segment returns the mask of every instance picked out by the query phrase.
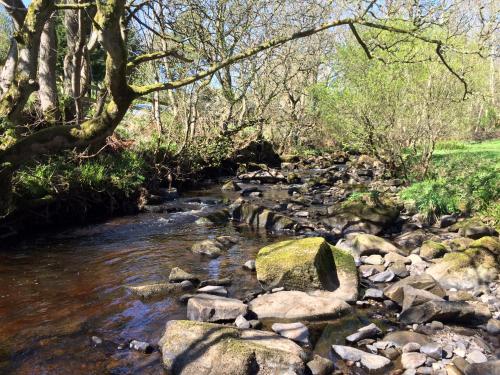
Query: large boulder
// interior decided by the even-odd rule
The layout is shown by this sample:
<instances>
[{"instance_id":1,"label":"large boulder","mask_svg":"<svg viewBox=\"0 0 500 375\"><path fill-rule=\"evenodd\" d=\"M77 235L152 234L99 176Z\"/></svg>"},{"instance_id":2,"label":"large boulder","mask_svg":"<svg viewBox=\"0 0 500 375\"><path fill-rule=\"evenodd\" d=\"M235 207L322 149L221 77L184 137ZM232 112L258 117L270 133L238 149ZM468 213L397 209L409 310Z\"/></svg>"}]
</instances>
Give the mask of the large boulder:
<instances>
[{"instance_id":1,"label":"large boulder","mask_svg":"<svg viewBox=\"0 0 500 375\"><path fill-rule=\"evenodd\" d=\"M491 316L488 306L479 303L473 304L465 302L453 301L429 301L420 305L411 307L401 313L400 320L403 324L426 323L435 320L443 322L452 322L470 325L482 324L487 322Z\"/></svg>"},{"instance_id":2,"label":"large boulder","mask_svg":"<svg viewBox=\"0 0 500 375\"><path fill-rule=\"evenodd\" d=\"M448 253L441 259L427 269L426 273L438 280L442 286L448 289L453 288L460 290L470 290L478 288L480 284L488 283L496 279L498 275L498 263L493 254L483 248L470 248L462 252L458 252Z\"/></svg>"},{"instance_id":3,"label":"large boulder","mask_svg":"<svg viewBox=\"0 0 500 375\"><path fill-rule=\"evenodd\" d=\"M378 199L371 201L349 201L340 206L328 207L328 213L330 217L324 219L323 223L329 227L334 233L341 234L345 234L355 232L361 232L378 235L385 229L391 226L395 222L399 215L400 210L393 203L385 202Z\"/></svg>"},{"instance_id":4,"label":"large boulder","mask_svg":"<svg viewBox=\"0 0 500 375\"><path fill-rule=\"evenodd\" d=\"M269 332L253 330L240 330L236 328L222 325L198 322L174 320L167 323L165 332L159 343L164 367L169 375L218 375L233 374L238 375L261 374L304 374L306 354L299 346L290 340Z\"/></svg>"},{"instance_id":5,"label":"large boulder","mask_svg":"<svg viewBox=\"0 0 500 375\"><path fill-rule=\"evenodd\" d=\"M334 293L330 293L330 295L316 296L300 291L282 291L280 292L261 295L249 303L249 310L256 314L259 320L286 321L295 321L299 320L312 321L333 319L351 312L351 307L343 299L335 298Z\"/></svg>"},{"instance_id":6,"label":"large boulder","mask_svg":"<svg viewBox=\"0 0 500 375\"><path fill-rule=\"evenodd\" d=\"M278 287L283 287L289 290L308 291L317 290L338 291L346 299L355 300L357 296L358 283L357 271L353 257L346 251L332 246L322 237L313 237L296 240L283 241L265 247L260 250L256 259L256 266L257 278L263 288L267 290Z\"/></svg>"},{"instance_id":7,"label":"large boulder","mask_svg":"<svg viewBox=\"0 0 500 375\"><path fill-rule=\"evenodd\" d=\"M278 153L274 149L273 145L269 142L265 140L257 140L255 141L251 141L243 147L235 152L231 158L235 162L240 164L257 163L262 163L267 165L271 167L280 167L281 163L281 159Z\"/></svg>"},{"instance_id":8,"label":"large boulder","mask_svg":"<svg viewBox=\"0 0 500 375\"><path fill-rule=\"evenodd\" d=\"M270 210L264 207L246 201L242 199L237 199L230 207L232 219L238 222L245 223L255 227L275 231L291 230L296 231L302 229L302 225L288 217Z\"/></svg>"},{"instance_id":9,"label":"large boulder","mask_svg":"<svg viewBox=\"0 0 500 375\"><path fill-rule=\"evenodd\" d=\"M187 316L189 320L211 322L228 321L235 320L240 315L245 315L247 312L247 306L242 302L238 300L209 294L199 294L189 299L187 306Z\"/></svg>"}]
</instances>

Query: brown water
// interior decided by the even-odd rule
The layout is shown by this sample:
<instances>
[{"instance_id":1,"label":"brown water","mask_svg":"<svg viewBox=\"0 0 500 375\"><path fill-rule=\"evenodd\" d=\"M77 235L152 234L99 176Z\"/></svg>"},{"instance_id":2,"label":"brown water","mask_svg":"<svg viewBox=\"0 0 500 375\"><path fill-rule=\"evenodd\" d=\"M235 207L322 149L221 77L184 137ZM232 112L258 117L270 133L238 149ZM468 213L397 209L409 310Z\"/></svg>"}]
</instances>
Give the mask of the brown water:
<instances>
[{"instance_id":1,"label":"brown water","mask_svg":"<svg viewBox=\"0 0 500 375\"><path fill-rule=\"evenodd\" d=\"M179 213L144 214L110 220L104 223L71 230L62 234L25 242L0 250L0 374L162 374L159 352L148 355L117 347L134 339L142 340L155 344L162 335L164 326L169 319L185 319L185 306L177 302L178 296L149 301L141 301L123 286L167 279L172 267L178 266L203 278L233 276L233 285L229 288L230 296L238 298L257 286L255 276L240 267L245 261L254 257L259 248L273 240L267 233L257 233L231 225L215 228L206 228L193 223L198 216L221 207L212 201L198 203L182 199L170 204L186 211ZM193 242L222 234L237 234L243 238L239 244L217 259L210 259L190 253ZM91 336L97 336L103 340L103 344L95 346Z\"/></svg>"}]
</instances>

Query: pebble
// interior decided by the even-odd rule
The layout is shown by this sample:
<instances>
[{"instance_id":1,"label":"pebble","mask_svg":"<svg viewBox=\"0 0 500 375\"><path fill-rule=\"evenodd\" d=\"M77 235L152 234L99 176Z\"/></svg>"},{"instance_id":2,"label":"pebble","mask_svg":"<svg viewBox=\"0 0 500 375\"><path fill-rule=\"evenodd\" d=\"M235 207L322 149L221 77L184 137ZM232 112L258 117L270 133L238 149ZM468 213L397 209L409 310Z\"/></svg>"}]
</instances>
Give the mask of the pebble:
<instances>
[{"instance_id":1,"label":"pebble","mask_svg":"<svg viewBox=\"0 0 500 375\"><path fill-rule=\"evenodd\" d=\"M103 342L104 341L100 338L96 336L92 336L91 338L92 342L96 345L101 345Z\"/></svg>"},{"instance_id":2,"label":"pebble","mask_svg":"<svg viewBox=\"0 0 500 375\"><path fill-rule=\"evenodd\" d=\"M256 265L255 260L248 260L248 261L244 263L243 268L244 268L251 271L255 271L256 269Z\"/></svg>"},{"instance_id":3,"label":"pebble","mask_svg":"<svg viewBox=\"0 0 500 375\"><path fill-rule=\"evenodd\" d=\"M152 352L153 350L153 348L149 343L141 341L136 340L132 340L129 345L130 349L131 349L144 353L148 354Z\"/></svg>"}]
</instances>

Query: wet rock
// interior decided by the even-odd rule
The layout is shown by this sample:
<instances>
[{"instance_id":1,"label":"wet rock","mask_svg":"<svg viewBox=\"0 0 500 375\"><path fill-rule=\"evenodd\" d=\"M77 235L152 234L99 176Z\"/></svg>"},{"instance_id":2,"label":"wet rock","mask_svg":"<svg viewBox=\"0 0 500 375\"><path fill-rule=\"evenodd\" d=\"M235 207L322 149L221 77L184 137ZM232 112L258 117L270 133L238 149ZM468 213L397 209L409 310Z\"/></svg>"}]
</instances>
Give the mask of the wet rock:
<instances>
[{"instance_id":1,"label":"wet rock","mask_svg":"<svg viewBox=\"0 0 500 375\"><path fill-rule=\"evenodd\" d=\"M465 356L466 361L472 364L475 363L482 363L487 362L487 358L481 351L477 350L474 350L469 353Z\"/></svg>"},{"instance_id":2,"label":"wet rock","mask_svg":"<svg viewBox=\"0 0 500 375\"><path fill-rule=\"evenodd\" d=\"M238 300L229 298L206 294L200 294L189 299L187 306L187 316L189 320L203 321L207 322L230 321L235 320L240 315L245 315L247 312L247 306Z\"/></svg>"},{"instance_id":3,"label":"wet rock","mask_svg":"<svg viewBox=\"0 0 500 375\"><path fill-rule=\"evenodd\" d=\"M305 320L309 321L318 320L325 320L338 317L346 314L351 310L350 306L344 301L337 298L333 298L312 296L304 292L296 291L284 291L275 293L262 295L253 300L249 304L249 310L256 314L259 320L266 319L279 321L288 320Z\"/></svg>"},{"instance_id":4,"label":"wet rock","mask_svg":"<svg viewBox=\"0 0 500 375\"><path fill-rule=\"evenodd\" d=\"M384 298L384 294L382 290L374 288L370 288L365 291L364 298L365 299L383 300Z\"/></svg>"},{"instance_id":5,"label":"wet rock","mask_svg":"<svg viewBox=\"0 0 500 375\"><path fill-rule=\"evenodd\" d=\"M491 313L486 305L478 304L471 304L464 302L438 301L429 301L425 303L417 306L414 306L402 312L400 316L400 320L403 324L424 323L434 320L438 320L444 322L448 322L465 323L469 325L474 324L479 324L484 323L491 317Z\"/></svg>"},{"instance_id":6,"label":"wet rock","mask_svg":"<svg viewBox=\"0 0 500 375\"><path fill-rule=\"evenodd\" d=\"M239 174L238 178L243 181L258 181L261 183L274 183L287 181L285 177L280 171L273 169L268 169L266 170L261 170Z\"/></svg>"},{"instance_id":7,"label":"wet rock","mask_svg":"<svg viewBox=\"0 0 500 375\"><path fill-rule=\"evenodd\" d=\"M401 347L410 342L415 342L421 345L424 345L430 342L430 339L425 335L410 331L395 331L388 333L385 337L384 335L383 341L391 343L397 347Z\"/></svg>"},{"instance_id":8,"label":"wet rock","mask_svg":"<svg viewBox=\"0 0 500 375\"><path fill-rule=\"evenodd\" d=\"M102 344L103 342L104 341L100 338L96 336L92 336L91 339L92 343L97 346Z\"/></svg>"},{"instance_id":9,"label":"wet rock","mask_svg":"<svg viewBox=\"0 0 500 375\"><path fill-rule=\"evenodd\" d=\"M434 331L436 331L444 329L444 324L442 322L436 321L432 321L430 324L430 328Z\"/></svg>"},{"instance_id":10,"label":"wet rock","mask_svg":"<svg viewBox=\"0 0 500 375\"><path fill-rule=\"evenodd\" d=\"M153 352L154 349L149 343L141 341L136 340L132 340L129 345L130 349L131 349L144 353L148 354Z\"/></svg>"},{"instance_id":11,"label":"wet rock","mask_svg":"<svg viewBox=\"0 0 500 375\"><path fill-rule=\"evenodd\" d=\"M208 214L203 218L198 219L204 219L208 221L208 224L215 225L220 225L224 224L228 222L230 218L229 212L227 209L223 209Z\"/></svg>"},{"instance_id":12,"label":"wet rock","mask_svg":"<svg viewBox=\"0 0 500 375\"><path fill-rule=\"evenodd\" d=\"M421 245L419 255L423 258L427 260L438 258L444 255L447 251L446 247L442 244L434 241L426 241Z\"/></svg>"},{"instance_id":13,"label":"wet rock","mask_svg":"<svg viewBox=\"0 0 500 375\"><path fill-rule=\"evenodd\" d=\"M274 323L271 328L275 332L281 336L290 339L290 340L304 344L309 344L309 331L307 327L303 324L299 322L294 323Z\"/></svg>"},{"instance_id":14,"label":"wet rock","mask_svg":"<svg viewBox=\"0 0 500 375\"><path fill-rule=\"evenodd\" d=\"M389 347L380 351L383 356L392 360L396 360L400 355L400 352L396 349L393 347Z\"/></svg>"},{"instance_id":15,"label":"wet rock","mask_svg":"<svg viewBox=\"0 0 500 375\"><path fill-rule=\"evenodd\" d=\"M256 187L250 187L243 189L240 193L240 195L244 197L253 196L261 196L258 194L261 194L262 196L263 191ZM251 195L255 193L257 193L257 195Z\"/></svg>"},{"instance_id":16,"label":"wet rock","mask_svg":"<svg viewBox=\"0 0 500 375\"><path fill-rule=\"evenodd\" d=\"M229 276L225 278L213 279L209 279L201 281L199 285L200 288L208 285L217 286L228 286L232 284L232 280Z\"/></svg>"},{"instance_id":17,"label":"wet rock","mask_svg":"<svg viewBox=\"0 0 500 375\"><path fill-rule=\"evenodd\" d=\"M403 353L401 356L401 363L404 369L415 369L425 364L426 360L426 355L422 353L410 352L408 353Z\"/></svg>"},{"instance_id":18,"label":"wet rock","mask_svg":"<svg viewBox=\"0 0 500 375\"><path fill-rule=\"evenodd\" d=\"M174 267L171 271L169 277L169 281L175 283L185 281L185 280L197 283L199 280L197 277L185 271L178 267Z\"/></svg>"},{"instance_id":19,"label":"wet rock","mask_svg":"<svg viewBox=\"0 0 500 375\"><path fill-rule=\"evenodd\" d=\"M498 264L494 256L487 250L479 248L470 248L462 252L448 253L437 263L429 267L425 272L440 282L442 286L449 289L454 288L460 290L470 290L477 289L481 284L493 281L498 275Z\"/></svg>"},{"instance_id":20,"label":"wet rock","mask_svg":"<svg viewBox=\"0 0 500 375\"><path fill-rule=\"evenodd\" d=\"M365 352L364 351L347 346L336 345L332 345L333 352L339 356L342 359L346 361L359 362L363 368L365 368L370 371L379 371L389 367L391 363L390 360L382 356Z\"/></svg>"},{"instance_id":21,"label":"wet rock","mask_svg":"<svg viewBox=\"0 0 500 375\"><path fill-rule=\"evenodd\" d=\"M395 275L393 271L389 269L388 270L381 272L370 277L369 278L372 282L379 283L384 283L392 281L395 277Z\"/></svg>"},{"instance_id":22,"label":"wet rock","mask_svg":"<svg viewBox=\"0 0 500 375\"><path fill-rule=\"evenodd\" d=\"M346 337L346 341L350 343L355 343L361 340L369 338L375 338L382 334L382 332L379 327L378 327L373 323L359 329L354 333Z\"/></svg>"},{"instance_id":23,"label":"wet rock","mask_svg":"<svg viewBox=\"0 0 500 375\"><path fill-rule=\"evenodd\" d=\"M384 289L384 294L389 298L401 306L403 305L404 295L404 286L410 286L417 289L425 290L437 296L442 298L446 295L445 291L437 281L433 277L429 275L424 274L417 276L410 276L395 283L391 285Z\"/></svg>"},{"instance_id":24,"label":"wet rock","mask_svg":"<svg viewBox=\"0 0 500 375\"><path fill-rule=\"evenodd\" d=\"M223 254L223 246L218 242L214 240L203 240L205 241L198 242L193 244L191 250L192 252L208 256L208 257L215 258Z\"/></svg>"},{"instance_id":25,"label":"wet rock","mask_svg":"<svg viewBox=\"0 0 500 375\"><path fill-rule=\"evenodd\" d=\"M132 286L127 286L128 290L142 298L147 298L160 297L175 293L183 292L183 286L179 283L174 284L170 283L150 283L152 284L147 284Z\"/></svg>"},{"instance_id":26,"label":"wet rock","mask_svg":"<svg viewBox=\"0 0 500 375\"><path fill-rule=\"evenodd\" d=\"M225 191L240 191L241 189L241 188L235 181L229 180L231 181L228 181L223 185L221 189Z\"/></svg>"},{"instance_id":27,"label":"wet rock","mask_svg":"<svg viewBox=\"0 0 500 375\"><path fill-rule=\"evenodd\" d=\"M334 368L334 363L328 359L322 357L315 354L313 360L312 360L307 363L307 366L311 374L312 375L329 375L333 372Z\"/></svg>"},{"instance_id":28,"label":"wet rock","mask_svg":"<svg viewBox=\"0 0 500 375\"><path fill-rule=\"evenodd\" d=\"M320 289L335 291L346 299L353 300L357 299L358 285L357 270L352 256L346 252L330 245L321 237L304 238L306 239L282 241L262 248L257 255L256 262L257 279L263 288L267 290L277 287L284 287L289 290L306 291Z\"/></svg>"},{"instance_id":29,"label":"wet rock","mask_svg":"<svg viewBox=\"0 0 500 375\"><path fill-rule=\"evenodd\" d=\"M202 293L216 295L225 297L229 294L228 293L227 289L222 286L207 285L207 286L202 287L197 290L197 293Z\"/></svg>"},{"instance_id":30,"label":"wet rock","mask_svg":"<svg viewBox=\"0 0 500 375\"><path fill-rule=\"evenodd\" d=\"M241 329L249 329L251 326L250 322L242 315L239 315L235 320L235 326Z\"/></svg>"},{"instance_id":31,"label":"wet rock","mask_svg":"<svg viewBox=\"0 0 500 375\"><path fill-rule=\"evenodd\" d=\"M270 332L251 330L240 330L236 328L222 325L187 321L168 321L165 332L159 343L163 358L163 365L168 374L199 375L251 374L304 374L305 370L304 360L306 356L303 350L293 342Z\"/></svg>"},{"instance_id":32,"label":"wet rock","mask_svg":"<svg viewBox=\"0 0 500 375\"><path fill-rule=\"evenodd\" d=\"M249 260L242 266L246 269L251 271L255 271L256 269L256 264L255 260Z\"/></svg>"},{"instance_id":33,"label":"wet rock","mask_svg":"<svg viewBox=\"0 0 500 375\"><path fill-rule=\"evenodd\" d=\"M500 360L495 360L493 361L487 361L489 362L471 364L465 368L464 375L498 375L500 367Z\"/></svg>"}]
</instances>

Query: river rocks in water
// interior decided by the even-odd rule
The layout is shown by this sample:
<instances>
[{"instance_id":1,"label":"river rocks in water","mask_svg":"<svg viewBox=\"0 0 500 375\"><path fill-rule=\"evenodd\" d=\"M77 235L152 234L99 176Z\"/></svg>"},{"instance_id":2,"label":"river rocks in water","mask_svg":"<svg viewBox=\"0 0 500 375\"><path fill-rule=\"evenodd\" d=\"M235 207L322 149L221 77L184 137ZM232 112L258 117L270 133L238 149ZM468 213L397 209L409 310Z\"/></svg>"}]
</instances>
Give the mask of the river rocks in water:
<instances>
[{"instance_id":1,"label":"river rocks in water","mask_svg":"<svg viewBox=\"0 0 500 375\"><path fill-rule=\"evenodd\" d=\"M199 285L200 288L203 287L210 285L215 286L228 286L232 284L232 280L229 276L225 278L213 279L209 279L201 281Z\"/></svg>"},{"instance_id":2,"label":"river rocks in water","mask_svg":"<svg viewBox=\"0 0 500 375\"><path fill-rule=\"evenodd\" d=\"M185 271L178 267L174 267L171 271L169 277L169 281L175 283L181 282L186 280L189 281L197 283L199 280L197 277Z\"/></svg>"},{"instance_id":3,"label":"river rocks in water","mask_svg":"<svg viewBox=\"0 0 500 375\"><path fill-rule=\"evenodd\" d=\"M229 294L228 293L227 289L222 286L207 285L203 287L202 287L197 290L197 293L202 293L216 295L225 297Z\"/></svg>"},{"instance_id":4,"label":"river rocks in water","mask_svg":"<svg viewBox=\"0 0 500 375\"><path fill-rule=\"evenodd\" d=\"M407 353L403 353L401 356L401 363L404 369L415 369L425 364L426 360L426 355L422 353L413 352L409 352Z\"/></svg>"},{"instance_id":5,"label":"river rocks in water","mask_svg":"<svg viewBox=\"0 0 500 375\"><path fill-rule=\"evenodd\" d=\"M375 338L381 334L382 334L382 332L379 327L378 327L373 323L370 324L364 327L360 328L354 333L346 337L346 341L350 343L355 343L361 340L369 338Z\"/></svg>"},{"instance_id":6,"label":"river rocks in water","mask_svg":"<svg viewBox=\"0 0 500 375\"><path fill-rule=\"evenodd\" d=\"M229 180L231 181L228 181L220 188L224 191L240 191L241 189L241 188L235 181Z\"/></svg>"},{"instance_id":7,"label":"river rocks in water","mask_svg":"<svg viewBox=\"0 0 500 375\"><path fill-rule=\"evenodd\" d=\"M302 225L288 217L272 211L262 206L259 206L248 202L242 199L237 199L230 207L233 220L251 225L260 228L277 231L290 230L297 231L301 229Z\"/></svg>"},{"instance_id":8,"label":"river rocks in water","mask_svg":"<svg viewBox=\"0 0 500 375\"><path fill-rule=\"evenodd\" d=\"M395 275L393 271L389 269L382 272L381 272L369 277L369 280L375 283L384 283L392 281L395 277Z\"/></svg>"},{"instance_id":9,"label":"river rocks in water","mask_svg":"<svg viewBox=\"0 0 500 375\"><path fill-rule=\"evenodd\" d=\"M304 292L298 291L283 291L275 293L262 295L256 298L249 303L249 310L256 314L259 320L268 319L278 321L303 320L308 321L321 320L325 320L339 317L351 311L351 307L344 301L337 298L312 296Z\"/></svg>"},{"instance_id":10,"label":"river rocks in water","mask_svg":"<svg viewBox=\"0 0 500 375\"><path fill-rule=\"evenodd\" d=\"M447 251L446 247L442 244L434 241L426 241L421 245L419 255L423 258L427 260L429 260L443 256Z\"/></svg>"},{"instance_id":11,"label":"river rocks in water","mask_svg":"<svg viewBox=\"0 0 500 375\"><path fill-rule=\"evenodd\" d=\"M309 344L309 331L307 327L303 324L299 322L293 323L274 323L271 328L275 332L281 336L290 339L290 340L304 344Z\"/></svg>"},{"instance_id":12,"label":"river rocks in water","mask_svg":"<svg viewBox=\"0 0 500 375\"><path fill-rule=\"evenodd\" d=\"M131 349L144 353L148 354L153 352L154 349L149 343L141 341L136 340L132 340L129 345L130 349Z\"/></svg>"},{"instance_id":13,"label":"river rocks in water","mask_svg":"<svg viewBox=\"0 0 500 375\"><path fill-rule=\"evenodd\" d=\"M178 293L184 290L183 286L179 283L152 283L148 284L133 286L126 286L130 291L142 298L162 297L172 293Z\"/></svg>"},{"instance_id":14,"label":"river rocks in water","mask_svg":"<svg viewBox=\"0 0 500 375\"><path fill-rule=\"evenodd\" d=\"M357 270L352 256L346 252L330 245L322 237L312 237L298 240L291 240L279 242L262 248L257 255L256 264L257 278L264 289L270 289L278 287L284 287L290 290L308 291L318 289L323 289L331 291L339 290L339 294L345 291L345 298L353 299L357 298Z\"/></svg>"},{"instance_id":15,"label":"river rocks in water","mask_svg":"<svg viewBox=\"0 0 500 375\"><path fill-rule=\"evenodd\" d=\"M336 345L332 345L333 352L345 361L360 362L361 366L369 371L379 371L386 368L390 366L391 362L389 359L382 356L365 352L364 351L347 346Z\"/></svg>"},{"instance_id":16,"label":"river rocks in water","mask_svg":"<svg viewBox=\"0 0 500 375\"><path fill-rule=\"evenodd\" d=\"M430 266L425 272L432 276L442 284L446 289L455 288L459 290L470 290L477 289L481 283L488 283L494 280L498 275L498 264L494 256L487 250L480 248L470 248L462 252L447 253L439 262Z\"/></svg>"},{"instance_id":17,"label":"river rocks in water","mask_svg":"<svg viewBox=\"0 0 500 375\"><path fill-rule=\"evenodd\" d=\"M243 189L240 193L241 196L246 197L257 197L262 196L263 192L263 191L256 187L250 187Z\"/></svg>"},{"instance_id":18,"label":"river rocks in water","mask_svg":"<svg viewBox=\"0 0 500 375\"><path fill-rule=\"evenodd\" d=\"M210 322L227 321L235 320L240 315L245 315L247 312L247 306L238 300L229 298L206 294L200 294L189 299L187 307L187 316L189 320L193 320Z\"/></svg>"},{"instance_id":19,"label":"river rocks in water","mask_svg":"<svg viewBox=\"0 0 500 375\"><path fill-rule=\"evenodd\" d=\"M416 332L408 331L395 331L389 333L385 335L382 341L390 343L397 347L402 347L408 343L415 342L422 346L431 342L429 338L425 335Z\"/></svg>"},{"instance_id":20,"label":"river rocks in water","mask_svg":"<svg viewBox=\"0 0 500 375\"><path fill-rule=\"evenodd\" d=\"M441 286L433 277L429 275L424 274L417 276L410 276L395 283L389 286L384 290L384 294L390 299L402 306L404 298L404 286L410 286L414 288L428 291L439 297L443 298L446 294L445 290Z\"/></svg>"},{"instance_id":21,"label":"river rocks in water","mask_svg":"<svg viewBox=\"0 0 500 375\"><path fill-rule=\"evenodd\" d=\"M376 254L380 254L399 253L400 251L397 247L385 239L374 235L368 234L357 234L352 243L352 248L353 252L359 256L363 255Z\"/></svg>"},{"instance_id":22,"label":"river rocks in water","mask_svg":"<svg viewBox=\"0 0 500 375\"><path fill-rule=\"evenodd\" d=\"M255 260L249 260L243 265L243 269L244 268L251 271L255 271L256 269L256 264Z\"/></svg>"},{"instance_id":23,"label":"river rocks in water","mask_svg":"<svg viewBox=\"0 0 500 375\"><path fill-rule=\"evenodd\" d=\"M261 170L239 174L238 178L243 181L258 181L262 183L274 183L286 181L286 177L280 172L276 170L272 169L268 169L266 170Z\"/></svg>"},{"instance_id":24,"label":"river rocks in water","mask_svg":"<svg viewBox=\"0 0 500 375\"><path fill-rule=\"evenodd\" d=\"M491 314L487 306L479 303L475 304L470 304L466 302L436 301L428 301L423 304L409 308L401 313L400 320L403 324L424 323L434 320L438 320L444 322L464 323L468 325L486 323L491 316Z\"/></svg>"},{"instance_id":25,"label":"river rocks in water","mask_svg":"<svg viewBox=\"0 0 500 375\"><path fill-rule=\"evenodd\" d=\"M159 343L163 358L163 365L168 374L197 375L220 375L233 374L237 375L258 374L305 374L305 367L304 360L307 356L300 347L292 341L270 332L251 330L240 330L236 328L215 324L185 321L168 321L165 332Z\"/></svg>"},{"instance_id":26,"label":"river rocks in water","mask_svg":"<svg viewBox=\"0 0 500 375\"><path fill-rule=\"evenodd\" d=\"M318 355L314 355L314 359L310 361L306 364L311 374L312 375L331 375L334 369L334 363L328 359L322 357Z\"/></svg>"},{"instance_id":27,"label":"river rocks in water","mask_svg":"<svg viewBox=\"0 0 500 375\"><path fill-rule=\"evenodd\" d=\"M215 258L222 255L223 251L228 249L239 241L236 237L228 236L221 236L214 239L209 239L202 241L194 243L191 248L192 252L208 256L208 257Z\"/></svg>"}]
</instances>

